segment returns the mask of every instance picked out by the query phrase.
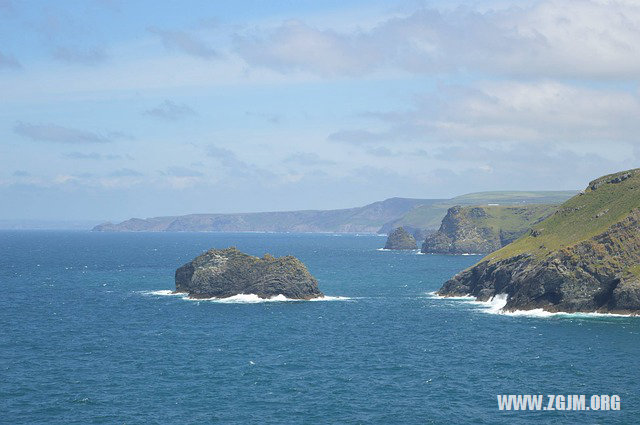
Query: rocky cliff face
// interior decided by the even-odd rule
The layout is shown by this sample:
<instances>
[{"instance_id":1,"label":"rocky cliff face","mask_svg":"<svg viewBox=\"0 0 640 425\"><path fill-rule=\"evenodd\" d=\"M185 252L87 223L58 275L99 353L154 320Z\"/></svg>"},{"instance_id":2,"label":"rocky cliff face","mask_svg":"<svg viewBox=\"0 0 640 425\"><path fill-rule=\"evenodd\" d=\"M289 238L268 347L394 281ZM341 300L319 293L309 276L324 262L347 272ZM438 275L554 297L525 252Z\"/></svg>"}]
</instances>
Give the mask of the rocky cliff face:
<instances>
[{"instance_id":1,"label":"rocky cliff face","mask_svg":"<svg viewBox=\"0 0 640 425\"><path fill-rule=\"evenodd\" d=\"M552 213L555 207L547 205L531 205L519 207L485 206L468 207L456 206L449 209L437 232L427 236L422 246L422 253L453 254L477 253L486 254L497 250L521 236L534 224Z\"/></svg>"},{"instance_id":2,"label":"rocky cliff face","mask_svg":"<svg viewBox=\"0 0 640 425\"><path fill-rule=\"evenodd\" d=\"M402 227L398 227L390 235L389 233L384 249L399 250L417 249L417 244L415 238L410 234Z\"/></svg>"},{"instance_id":3,"label":"rocky cliff face","mask_svg":"<svg viewBox=\"0 0 640 425\"><path fill-rule=\"evenodd\" d=\"M487 300L498 294L508 294L505 310L526 310L539 308L553 312L604 312L640 314L640 181L638 169L595 180L584 193L563 204L553 216L537 225L528 235L490 255L475 266L460 273L445 283L438 293L447 296L471 294L481 300Z\"/></svg>"},{"instance_id":4,"label":"rocky cliff face","mask_svg":"<svg viewBox=\"0 0 640 425\"><path fill-rule=\"evenodd\" d=\"M176 292L183 292L194 298L223 298L241 294L254 294L262 298L269 298L280 295L293 299L310 299L324 296L319 290L317 281L308 271L302 262L291 256L275 258L267 253L262 259L245 254L234 248L229 248L222 250L212 249L197 257L192 261L177 269L175 274Z\"/></svg>"}]
</instances>

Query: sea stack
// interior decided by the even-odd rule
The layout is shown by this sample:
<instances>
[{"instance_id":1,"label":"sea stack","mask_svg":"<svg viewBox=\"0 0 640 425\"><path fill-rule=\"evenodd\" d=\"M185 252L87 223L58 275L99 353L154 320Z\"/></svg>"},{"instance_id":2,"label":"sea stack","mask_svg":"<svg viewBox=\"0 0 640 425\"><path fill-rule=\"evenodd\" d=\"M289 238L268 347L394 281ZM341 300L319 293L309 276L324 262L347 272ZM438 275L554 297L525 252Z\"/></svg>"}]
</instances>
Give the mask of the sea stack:
<instances>
[{"instance_id":1,"label":"sea stack","mask_svg":"<svg viewBox=\"0 0 640 425\"><path fill-rule=\"evenodd\" d=\"M398 227L390 234L388 236L384 249L397 250L408 250L417 249L417 244L415 238L410 234L402 227Z\"/></svg>"},{"instance_id":2,"label":"sea stack","mask_svg":"<svg viewBox=\"0 0 640 425\"><path fill-rule=\"evenodd\" d=\"M471 295L480 300L488 300L498 294L507 294L507 302L504 308L509 311L518 310L542 309L552 312L600 312L640 315L640 168L601 177L589 183L586 189L560 206L554 214L534 226L528 233L512 243L490 254L473 267L463 271L445 283L438 293L444 296Z\"/></svg>"},{"instance_id":3,"label":"sea stack","mask_svg":"<svg viewBox=\"0 0 640 425\"><path fill-rule=\"evenodd\" d=\"M293 256L288 256L277 258L267 254L260 258L243 253L234 247L220 250L212 249L200 255L193 260L177 269L175 274L176 292L186 293L192 298L225 298L241 294L253 294L265 299L281 295L291 299L309 300L314 298L323 297L323 293L318 289L318 282L309 272L303 263Z\"/></svg>"}]
</instances>

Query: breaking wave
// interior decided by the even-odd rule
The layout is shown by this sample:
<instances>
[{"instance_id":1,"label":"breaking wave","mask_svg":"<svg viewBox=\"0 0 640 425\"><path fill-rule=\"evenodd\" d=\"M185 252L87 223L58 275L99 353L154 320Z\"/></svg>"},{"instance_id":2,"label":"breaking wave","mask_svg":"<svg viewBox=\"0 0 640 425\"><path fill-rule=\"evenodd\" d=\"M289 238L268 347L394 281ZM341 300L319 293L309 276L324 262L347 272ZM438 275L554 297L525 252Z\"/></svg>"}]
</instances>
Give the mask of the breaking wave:
<instances>
[{"instance_id":1,"label":"breaking wave","mask_svg":"<svg viewBox=\"0 0 640 425\"><path fill-rule=\"evenodd\" d=\"M185 293L178 293L171 290L157 290L153 291L139 291L140 294L151 296L164 296L179 297L183 300L201 302L199 301L229 304L249 304L273 302L293 302L312 301L316 302L323 301L345 301L350 300L353 298L340 296L325 296L308 300L301 300L288 298L281 294L270 298L261 298L255 294L239 294L234 296L223 298L218 298L214 297L210 298L191 298Z\"/></svg>"},{"instance_id":2,"label":"breaking wave","mask_svg":"<svg viewBox=\"0 0 640 425\"><path fill-rule=\"evenodd\" d=\"M560 317L575 318L601 318L624 317L640 317L632 314L605 313L593 312L550 312L540 308L528 310L519 310L509 311L504 309L508 299L508 294L497 294L487 301L479 301L472 295L448 297L439 295L433 292L427 294L434 298L449 300L456 300L477 306L479 311L488 314L492 314L521 317L544 318Z\"/></svg>"}]
</instances>

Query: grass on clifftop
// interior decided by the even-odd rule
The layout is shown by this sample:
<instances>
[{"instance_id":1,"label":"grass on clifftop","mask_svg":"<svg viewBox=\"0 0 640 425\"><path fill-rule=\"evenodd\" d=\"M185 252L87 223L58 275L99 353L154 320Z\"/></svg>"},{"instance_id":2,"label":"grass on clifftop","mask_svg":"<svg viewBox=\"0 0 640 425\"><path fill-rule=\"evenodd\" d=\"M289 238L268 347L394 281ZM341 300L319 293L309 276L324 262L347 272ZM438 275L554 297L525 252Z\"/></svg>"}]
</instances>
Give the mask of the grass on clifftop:
<instances>
[{"instance_id":1,"label":"grass on clifftop","mask_svg":"<svg viewBox=\"0 0 640 425\"><path fill-rule=\"evenodd\" d=\"M537 257L542 257L552 252L591 238L605 231L612 225L622 220L634 209L640 207L640 169L635 169L601 177L591 182L583 194L577 195L562 204L552 216L533 226L532 231L505 247L488 255L484 260L496 261L525 253L530 253ZM629 173L629 177L619 182L614 181Z\"/></svg>"},{"instance_id":2,"label":"grass on clifftop","mask_svg":"<svg viewBox=\"0 0 640 425\"><path fill-rule=\"evenodd\" d=\"M553 204L557 205L565 201L575 194L575 191L495 191L493 192L480 192L463 195L448 200L427 205L417 206L405 214L402 218L395 221L392 227L406 226L425 229L429 228L437 229L446 213L449 208L455 205L485 205L495 203L504 206L526 206L534 204ZM486 208L493 208L492 205Z\"/></svg>"},{"instance_id":3,"label":"grass on clifftop","mask_svg":"<svg viewBox=\"0 0 640 425\"><path fill-rule=\"evenodd\" d=\"M558 205L531 204L519 206L493 206L471 207L465 207L466 212L468 217L472 208L480 208L484 210L487 215L484 217L472 219L477 226L490 228L497 233L501 231L506 232L517 232L530 227L539 220L548 216L554 212L558 207Z\"/></svg>"},{"instance_id":4,"label":"grass on clifftop","mask_svg":"<svg viewBox=\"0 0 640 425\"><path fill-rule=\"evenodd\" d=\"M452 201L461 205L473 205L487 203L522 204L529 204L533 203L540 204L559 204L576 194L576 191L490 191L488 192L479 192L471 193L455 197Z\"/></svg>"}]
</instances>

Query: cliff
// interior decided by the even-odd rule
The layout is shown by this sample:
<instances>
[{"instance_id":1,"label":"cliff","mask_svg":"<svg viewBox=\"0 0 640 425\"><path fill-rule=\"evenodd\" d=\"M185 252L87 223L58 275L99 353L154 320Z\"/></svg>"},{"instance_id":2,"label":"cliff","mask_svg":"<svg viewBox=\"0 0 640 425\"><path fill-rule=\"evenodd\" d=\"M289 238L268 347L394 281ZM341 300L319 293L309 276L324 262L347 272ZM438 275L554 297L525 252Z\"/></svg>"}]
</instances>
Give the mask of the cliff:
<instances>
[{"instance_id":1,"label":"cliff","mask_svg":"<svg viewBox=\"0 0 640 425\"><path fill-rule=\"evenodd\" d=\"M384 249L397 250L406 250L417 249L417 244L415 238L410 234L402 227L397 228L390 234L388 236Z\"/></svg>"},{"instance_id":2,"label":"cliff","mask_svg":"<svg viewBox=\"0 0 640 425\"><path fill-rule=\"evenodd\" d=\"M636 169L605 176L590 182L587 189L563 204L552 216L534 226L530 232L516 241L487 256L476 265L460 273L445 283L438 293L447 296L471 294L481 300L487 300L498 294L507 294L506 310L526 310L538 308L553 312L605 312L640 314L640 170Z\"/></svg>"},{"instance_id":3,"label":"cliff","mask_svg":"<svg viewBox=\"0 0 640 425\"><path fill-rule=\"evenodd\" d=\"M438 231L426 237L421 249L422 253L455 254L476 253L486 254L501 248L524 234L531 226L552 214L557 207L549 205L529 205L527 206L481 206L467 207L457 206L450 208L444 218Z\"/></svg>"},{"instance_id":4,"label":"cliff","mask_svg":"<svg viewBox=\"0 0 640 425\"><path fill-rule=\"evenodd\" d=\"M176 270L175 276L176 292L188 293L191 298L224 298L240 294L254 294L261 298L269 298L280 295L293 299L310 299L324 296L319 290L317 281L308 271L302 262L291 256L276 258L266 253L262 259L242 253L234 247L222 250L211 249Z\"/></svg>"},{"instance_id":5,"label":"cliff","mask_svg":"<svg viewBox=\"0 0 640 425\"><path fill-rule=\"evenodd\" d=\"M134 218L118 223L103 223L94 227L92 231L121 232L141 231L152 232L206 231L213 232L305 232L376 233L388 234L394 229L401 226L415 235L425 234L425 230L433 231L438 227L448 208L458 204L465 205L498 202L502 204L527 203L559 203L571 197L575 192L559 191L557 192L486 192L465 195L450 199L426 199L392 198L359 207L333 210L316 210L223 214L199 214L146 218Z\"/></svg>"}]
</instances>

